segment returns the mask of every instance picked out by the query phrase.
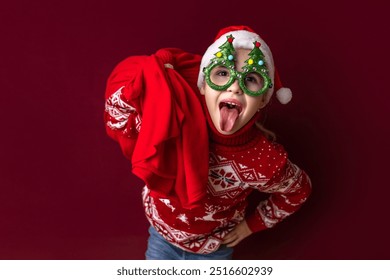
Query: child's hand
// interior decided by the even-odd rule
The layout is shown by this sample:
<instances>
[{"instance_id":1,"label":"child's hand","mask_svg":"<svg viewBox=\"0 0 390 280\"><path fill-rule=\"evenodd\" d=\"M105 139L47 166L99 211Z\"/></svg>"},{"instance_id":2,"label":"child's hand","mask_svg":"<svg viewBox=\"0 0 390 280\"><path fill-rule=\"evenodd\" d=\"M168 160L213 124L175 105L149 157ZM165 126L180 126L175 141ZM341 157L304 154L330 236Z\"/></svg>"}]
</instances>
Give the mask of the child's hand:
<instances>
[{"instance_id":1,"label":"child's hand","mask_svg":"<svg viewBox=\"0 0 390 280\"><path fill-rule=\"evenodd\" d=\"M252 232L249 228L245 220L239 224L227 235L225 237L222 243L227 245L227 247L233 247L237 245L240 242L247 237L252 234Z\"/></svg>"}]
</instances>

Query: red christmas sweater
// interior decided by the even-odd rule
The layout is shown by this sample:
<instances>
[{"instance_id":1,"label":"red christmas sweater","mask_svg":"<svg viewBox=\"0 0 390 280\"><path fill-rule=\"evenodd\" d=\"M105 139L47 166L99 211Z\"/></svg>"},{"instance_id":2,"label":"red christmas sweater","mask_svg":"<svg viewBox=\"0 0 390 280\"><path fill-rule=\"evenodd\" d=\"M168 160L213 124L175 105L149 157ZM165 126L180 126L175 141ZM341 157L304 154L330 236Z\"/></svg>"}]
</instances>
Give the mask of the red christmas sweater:
<instances>
[{"instance_id":1,"label":"red christmas sweater","mask_svg":"<svg viewBox=\"0 0 390 280\"><path fill-rule=\"evenodd\" d=\"M274 142L269 141L254 124L254 120L232 136L225 136L220 134L210 124L209 168L207 188L207 193L200 206L190 209L182 207L179 201L175 195L157 193L146 186L143 190L143 199L146 216L153 227L169 242L186 251L203 254L210 253L218 249L224 237L237 225L245 219L249 227L254 233L272 227L299 209L309 196L311 189L310 179L305 172L288 160L287 154L282 146ZM121 87L106 99L105 119L108 133L120 143L125 155L136 144L136 132L140 131L142 121L135 108L123 100ZM268 198L260 202L253 213L246 213L247 204L247 197L253 190L268 194Z\"/></svg>"}]
</instances>

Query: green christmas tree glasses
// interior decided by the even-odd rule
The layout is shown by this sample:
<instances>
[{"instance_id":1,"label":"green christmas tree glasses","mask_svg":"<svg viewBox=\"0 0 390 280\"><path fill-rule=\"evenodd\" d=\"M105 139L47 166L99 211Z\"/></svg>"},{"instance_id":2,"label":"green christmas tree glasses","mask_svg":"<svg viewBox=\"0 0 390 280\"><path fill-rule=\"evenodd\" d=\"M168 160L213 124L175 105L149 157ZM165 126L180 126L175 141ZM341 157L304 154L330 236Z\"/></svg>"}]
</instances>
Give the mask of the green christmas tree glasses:
<instances>
[{"instance_id":1,"label":"green christmas tree glasses","mask_svg":"<svg viewBox=\"0 0 390 280\"><path fill-rule=\"evenodd\" d=\"M245 62L242 73L235 69L235 61L234 57L235 51L233 44L234 36L229 35L226 42L219 47L220 51L216 53L214 58L211 60L209 65L203 69L205 75L205 79L208 85L213 89L219 91L227 90L234 82L237 79L240 86L244 93L253 96L259 96L265 93L268 89L273 87L271 79L268 75L268 70L264 59L264 55L260 49L260 42L254 42L254 47L249 54L249 58Z\"/></svg>"}]
</instances>

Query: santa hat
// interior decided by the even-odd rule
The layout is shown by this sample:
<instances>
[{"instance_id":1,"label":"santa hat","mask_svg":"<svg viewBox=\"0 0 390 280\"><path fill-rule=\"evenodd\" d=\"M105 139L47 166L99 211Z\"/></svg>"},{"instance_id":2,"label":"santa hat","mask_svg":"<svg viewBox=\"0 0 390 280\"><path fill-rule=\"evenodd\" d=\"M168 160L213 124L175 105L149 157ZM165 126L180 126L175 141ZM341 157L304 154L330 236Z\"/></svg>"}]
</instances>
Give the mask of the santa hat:
<instances>
[{"instance_id":1,"label":"santa hat","mask_svg":"<svg viewBox=\"0 0 390 280\"><path fill-rule=\"evenodd\" d=\"M197 84L200 89L204 85L205 79L203 71L203 68L208 66L215 53L219 52L219 48L226 40L228 35L232 35L234 37L233 46L236 49L240 48L245 49L253 49L253 44L256 40L261 43L260 48L264 55L266 64L272 81L274 86L266 94L266 101L269 101L274 91L276 92L276 96L280 103L286 104L292 99L292 93L290 89L283 87L278 73L275 68L272 54L270 49L263 39L250 28L246 26L230 26L220 30L215 39L214 43L209 46L202 58Z\"/></svg>"}]
</instances>

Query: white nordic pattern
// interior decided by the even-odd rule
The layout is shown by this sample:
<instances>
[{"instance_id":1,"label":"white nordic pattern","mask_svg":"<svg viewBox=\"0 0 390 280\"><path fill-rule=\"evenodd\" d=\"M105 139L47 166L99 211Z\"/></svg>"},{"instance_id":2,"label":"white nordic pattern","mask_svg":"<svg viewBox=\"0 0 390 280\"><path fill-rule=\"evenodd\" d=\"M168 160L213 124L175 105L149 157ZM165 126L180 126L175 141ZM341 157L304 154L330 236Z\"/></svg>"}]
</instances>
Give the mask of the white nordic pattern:
<instances>
[{"instance_id":1,"label":"white nordic pattern","mask_svg":"<svg viewBox=\"0 0 390 280\"><path fill-rule=\"evenodd\" d=\"M291 213L285 211L277 207L276 204L272 203L272 199L269 200L261 201L257 208L258 211L266 227L270 228L274 226L276 224L282 219L290 215Z\"/></svg>"},{"instance_id":2,"label":"white nordic pattern","mask_svg":"<svg viewBox=\"0 0 390 280\"><path fill-rule=\"evenodd\" d=\"M231 222L227 223L225 219L221 220L221 227L219 227L210 235L202 235L189 233L182 230L178 230L172 227L161 218L157 210L154 200L150 195L150 190L145 186L143 190L143 200L146 216L153 227L167 240L182 249L188 251L196 252L200 254L207 254L216 250L221 245L221 241L231 228L232 228L238 223ZM185 214L180 214L175 218L188 225L189 225L188 218ZM244 217L242 213L236 213L236 214L233 220L237 219L241 221ZM210 214L215 213L215 208L212 206L208 206ZM162 202L169 208L170 203L165 203L168 201L163 201L159 199Z\"/></svg>"},{"instance_id":3,"label":"white nordic pattern","mask_svg":"<svg viewBox=\"0 0 390 280\"><path fill-rule=\"evenodd\" d=\"M302 170L300 169L294 164L289 161L287 161L284 174L278 181L271 185L267 187L264 191L271 193L273 192L288 193L295 192L297 188L299 188L301 184L300 185L302 177L303 178L302 174Z\"/></svg>"},{"instance_id":4,"label":"white nordic pattern","mask_svg":"<svg viewBox=\"0 0 390 280\"><path fill-rule=\"evenodd\" d=\"M289 161L283 163L283 154L276 173L272 173L272 178L275 178L275 182L270 181L269 175L265 176L249 164L241 164L210 153L210 157L208 189L216 199L211 203L204 203L203 210L196 215L187 212L178 205L167 199L155 199L150 196L150 191L145 186L143 198L146 216L151 224L164 238L181 249L202 254L211 253L217 249L228 232L245 218L245 206L242 202L246 199L245 193L254 189L271 194L269 198L261 202L257 208L258 217L265 226L270 228L294 212L294 209L302 203L302 198L295 199L291 193L299 193L300 189L305 185L303 173L300 169ZM189 233L192 223L201 223L205 226L215 225L213 232L205 234L197 234ZM163 217L173 216L176 221L165 221ZM229 216L225 215L232 207L236 207L235 212L230 212Z\"/></svg>"},{"instance_id":5,"label":"white nordic pattern","mask_svg":"<svg viewBox=\"0 0 390 280\"><path fill-rule=\"evenodd\" d=\"M160 201L164 203L167 207L171 209L172 213L173 211L174 213L175 209L171 204L170 200L168 199L159 199Z\"/></svg>"},{"instance_id":6,"label":"white nordic pattern","mask_svg":"<svg viewBox=\"0 0 390 280\"><path fill-rule=\"evenodd\" d=\"M228 161L224 158L210 154L210 162L214 163L209 165L209 174L208 189L215 196L219 196L226 199L233 198L244 189L251 188L255 188L264 185L268 181L265 176L257 172L254 168L250 168L245 165L238 163L238 164L233 160Z\"/></svg>"},{"instance_id":7,"label":"white nordic pattern","mask_svg":"<svg viewBox=\"0 0 390 280\"><path fill-rule=\"evenodd\" d=\"M113 119L107 120L107 126L112 129L117 130L123 129L126 125L128 121L131 114L135 114L135 127L138 132L140 132L141 120L135 108L131 106L122 100L121 96L123 87L121 87L113 94L107 99L105 106L105 110L109 115Z\"/></svg>"},{"instance_id":8,"label":"white nordic pattern","mask_svg":"<svg viewBox=\"0 0 390 280\"><path fill-rule=\"evenodd\" d=\"M300 205L307 199L300 200L295 203L289 200L288 196L284 194L298 192L301 187L302 189L302 171L297 166L293 164L288 160L286 166L286 171L282 177L276 183L271 185L262 191L270 193L279 192L281 197L282 197L287 205L295 207ZM276 205L273 201L272 196L267 200L263 201L258 204L257 210L266 227L271 228L281 220L288 216L292 214L292 212L285 211Z\"/></svg>"},{"instance_id":9,"label":"white nordic pattern","mask_svg":"<svg viewBox=\"0 0 390 280\"><path fill-rule=\"evenodd\" d=\"M219 222L221 227L222 226L227 222L227 219L225 218L217 219L219 218L214 218L214 215L219 212L226 210L230 207L228 206L219 206L205 204L204 209L205 207L205 213L206 215L202 217L195 217L195 221L200 221L198 220L206 221Z\"/></svg>"}]
</instances>

